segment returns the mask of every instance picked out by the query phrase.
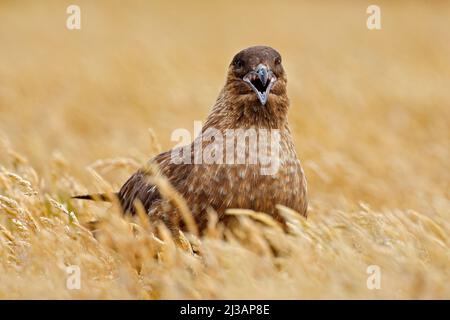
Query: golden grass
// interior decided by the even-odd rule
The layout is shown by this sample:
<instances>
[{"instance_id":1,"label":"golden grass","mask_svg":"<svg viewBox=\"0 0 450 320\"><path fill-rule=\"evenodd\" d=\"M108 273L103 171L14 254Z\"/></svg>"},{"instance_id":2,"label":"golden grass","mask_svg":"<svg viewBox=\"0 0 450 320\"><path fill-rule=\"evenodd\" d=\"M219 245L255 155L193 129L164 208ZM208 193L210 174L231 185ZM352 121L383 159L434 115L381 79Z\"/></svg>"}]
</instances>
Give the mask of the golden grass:
<instances>
[{"instance_id":1,"label":"golden grass","mask_svg":"<svg viewBox=\"0 0 450 320\"><path fill-rule=\"evenodd\" d=\"M67 1L1 1L0 6L0 208L0 298L161 298L450 298L450 220L449 186L450 114L450 6L444 2L379 2L382 12L382 31L368 31L365 26L366 6L363 2L319 3L249 1L244 3L201 1L195 3L128 1L126 5L110 1L78 1L82 11L82 31L68 31L65 27ZM71 194L116 190L136 168L162 149L171 148L170 133L181 126L192 130L193 121L205 118L224 80L227 65L235 52L253 44L269 44L282 52L288 76L291 102L290 120L299 154L309 180L310 214L306 221L287 208L279 207L290 223L287 235L264 214L233 210L241 223L232 230L224 230L212 214L205 238L181 233L174 243L167 230L159 226L159 239L152 234L153 228L141 213L135 220L124 219L114 206L68 200ZM80 265L82 289L67 290L67 265ZM366 285L368 265L378 265L381 270L381 290L369 290ZM86 227L96 220L96 238ZM174 195L169 186L161 182L169 197Z\"/></svg>"}]
</instances>

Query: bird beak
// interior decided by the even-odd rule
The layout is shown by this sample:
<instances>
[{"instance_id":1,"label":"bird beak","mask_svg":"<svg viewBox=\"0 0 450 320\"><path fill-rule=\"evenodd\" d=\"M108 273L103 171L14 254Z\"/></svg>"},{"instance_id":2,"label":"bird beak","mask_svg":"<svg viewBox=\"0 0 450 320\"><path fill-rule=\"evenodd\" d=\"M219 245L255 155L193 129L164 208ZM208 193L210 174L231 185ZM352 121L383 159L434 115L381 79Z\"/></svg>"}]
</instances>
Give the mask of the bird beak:
<instances>
[{"instance_id":1,"label":"bird beak","mask_svg":"<svg viewBox=\"0 0 450 320\"><path fill-rule=\"evenodd\" d=\"M273 85L277 79L271 70L267 66L263 64L259 64L255 69L249 72L244 76L243 80L250 85L250 86L257 95L262 105L264 105L267 103L270 91Z\"/></svg>"}]
</instances>

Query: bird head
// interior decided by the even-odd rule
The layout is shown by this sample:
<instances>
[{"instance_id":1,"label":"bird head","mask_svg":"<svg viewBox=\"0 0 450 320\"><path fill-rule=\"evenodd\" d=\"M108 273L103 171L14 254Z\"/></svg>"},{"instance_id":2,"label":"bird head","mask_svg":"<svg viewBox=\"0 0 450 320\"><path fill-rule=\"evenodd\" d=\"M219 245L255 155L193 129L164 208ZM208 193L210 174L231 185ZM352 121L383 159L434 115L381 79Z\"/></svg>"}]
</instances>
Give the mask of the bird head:
<instances>
[{"instance_id":1,"label":"bird head","mask_svg":"<svg viewBox=\"0 0 450 320\"><path fill-rule=\"evenodd\" d=\"M229 67L227 82L233 93L237 94L255 104L259 104L265 106L273 96L280 96L286 94L286 76L282 65L281 56L277 51L270 47L266 46L255 46L243 50L235 55Z\"/></svg>"}]
</instances>

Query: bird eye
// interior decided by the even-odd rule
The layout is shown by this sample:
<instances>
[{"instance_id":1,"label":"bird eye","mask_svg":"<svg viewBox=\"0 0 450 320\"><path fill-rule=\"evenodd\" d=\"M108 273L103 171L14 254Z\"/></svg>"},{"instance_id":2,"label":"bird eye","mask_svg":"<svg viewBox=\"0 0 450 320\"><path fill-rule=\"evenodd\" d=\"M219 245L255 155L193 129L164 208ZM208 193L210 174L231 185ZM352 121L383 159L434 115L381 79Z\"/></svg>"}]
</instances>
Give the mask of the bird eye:
<instances>
[{"instance_id":1,"label":"bird eye","mask_svg":"<svg viewBox=\"0 0 450 320\"><path fill-rule=\"evenodd\" d=\"M275 60L275 64L277 65L281 64L281 58L279 57L278 56Z\"/></svg>"},{"instance_id":2,"label":"bird eye","mask_svg":"<svg viewBox=\"0 0 450 320\"><path fill-rule=\"evenodd\" d=\"M234 64L237 68L241 68L244 64L243 60L239 59L236 59L234 63Z\"/></svg>"}]
</instances>

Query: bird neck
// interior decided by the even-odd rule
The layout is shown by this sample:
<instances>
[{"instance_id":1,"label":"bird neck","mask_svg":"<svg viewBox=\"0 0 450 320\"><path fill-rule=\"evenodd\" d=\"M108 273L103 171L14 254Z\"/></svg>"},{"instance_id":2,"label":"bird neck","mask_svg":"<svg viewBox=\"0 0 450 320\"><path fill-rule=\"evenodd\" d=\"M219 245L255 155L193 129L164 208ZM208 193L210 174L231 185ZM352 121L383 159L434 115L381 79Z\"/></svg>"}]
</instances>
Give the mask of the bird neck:
<instances>
[{"instance_id":1,"label":"bird neck","mask_svg":"<svg viewBox=\"0 0 450 320\"><path fill-rule=\"evenodd\" d=\"M245 128L286 129L287 125L287 114L289 106L289 101L286 95L271 95L266 105L261 105L257 98L251 99L247 96L233 95L224 89L220 94L213 108L206 121L204 128L230 129Z\"/></svg>"}]
</instances>

